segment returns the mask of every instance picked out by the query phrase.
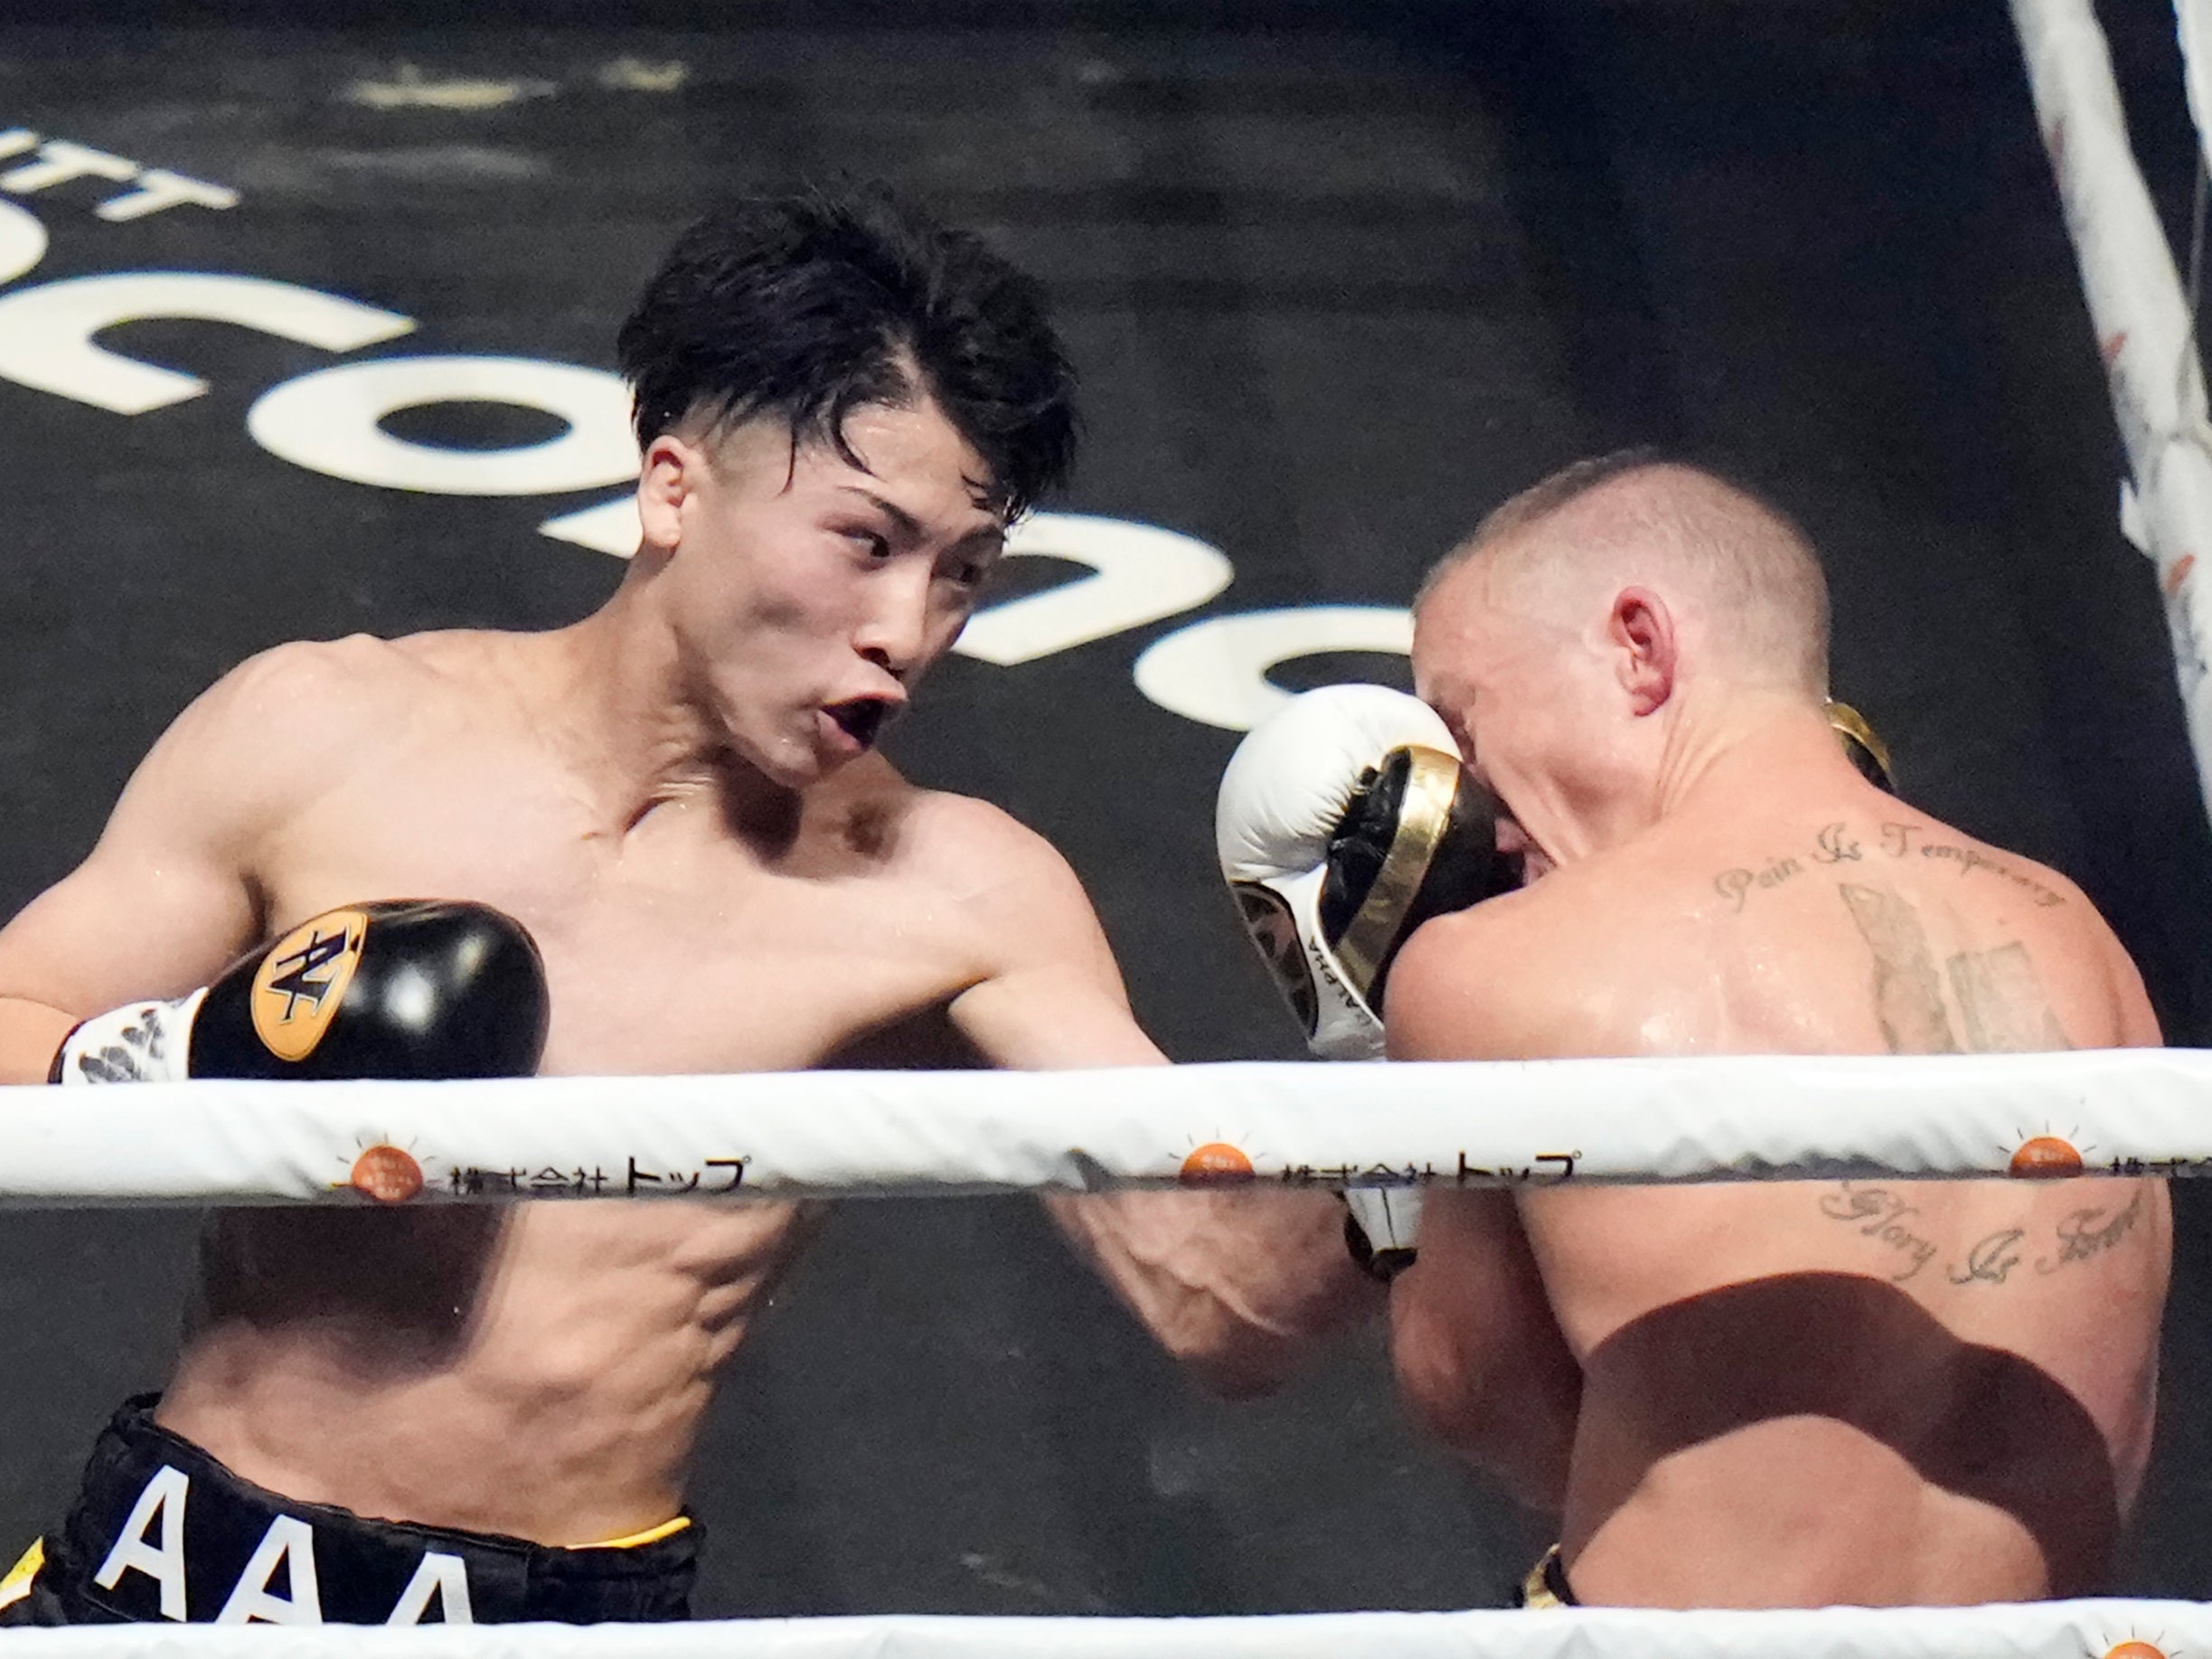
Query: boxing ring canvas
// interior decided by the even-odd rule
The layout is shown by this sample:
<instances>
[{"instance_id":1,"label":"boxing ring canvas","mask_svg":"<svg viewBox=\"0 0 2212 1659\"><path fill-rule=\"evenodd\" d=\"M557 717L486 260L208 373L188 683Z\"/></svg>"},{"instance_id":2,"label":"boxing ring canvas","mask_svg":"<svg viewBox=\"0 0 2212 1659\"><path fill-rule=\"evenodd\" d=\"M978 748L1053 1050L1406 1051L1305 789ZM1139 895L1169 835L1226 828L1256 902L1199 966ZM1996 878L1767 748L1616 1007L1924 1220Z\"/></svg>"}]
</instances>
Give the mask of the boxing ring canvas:
<instances>
[{"instance_id":1,"label":"boxing ring canvas","mask_svg":"<svg viewBox=\"0 0 2212 1659\"><path fill-rule=\"evenodd\" d=\"M1799 515L1831 561L1838 687L1889 740L1909 799L2077 878L2140 961L2170 1042L2212 1044L2212 859L2155 585L2114 522L2119 440L2012 29L2000 7L1630 2L1351 8L1294 4L763 6L704 28L686 8L634 5L622 26L561 3L381 6L313 26L274 5L204 12L136 0L89 24L12 13L0 25L0 461L8 603L0 607L0 900L11 912L82 855L135 759L192 694L244 655L284 638L570 620L619 579L626 457L608 436L612 330L667 236L716 191L880 174L988 233L1048 283L1085 378L1088 445L1078 475L890 748L918 780L999 801L1062 847L1097 900L1145 1025L1178 1060L1290 1060L1297 1049L1213 870L1211 791L1241 726L1282 692L1359 676L1403 685L1404 602L1428 561L1506 494L1573 457L1638 442L1725 456ZM702 1615L1250 1613L1491 1605L1548 1539L1413 1433L1374 1341L1347 1341L1280 1397L1230 1406L1198 1395L1068 1255L1024 1197L846 1204L729 1371L699 1458ZM176 1210L0 1211L0 1546L48 1522L108 1407L162 1376L185 1286L193 1219ZM2157 1455L2120 1589L2141 1597L2212 1597L2212 1205L2182 1183ZM2169 14L2155 5L2104 14L2141 161L2170 240L2186 249L2195 157Z\"/></svg>"}]
</instances>

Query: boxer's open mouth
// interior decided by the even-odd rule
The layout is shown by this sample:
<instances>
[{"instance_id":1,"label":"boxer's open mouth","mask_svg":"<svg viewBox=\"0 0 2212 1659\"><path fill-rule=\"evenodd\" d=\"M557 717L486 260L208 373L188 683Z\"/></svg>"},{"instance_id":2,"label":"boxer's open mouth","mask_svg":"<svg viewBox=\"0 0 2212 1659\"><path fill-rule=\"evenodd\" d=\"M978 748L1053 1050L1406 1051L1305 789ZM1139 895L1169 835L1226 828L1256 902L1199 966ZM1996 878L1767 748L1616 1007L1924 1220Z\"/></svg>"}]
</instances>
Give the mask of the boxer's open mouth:
<instances>
[{"instance_id":1,"label":"boxer's open mouth","mask_svg":"<svg viewBox=\"0 0 2212 1659\"><path fill-rule=\"evenodd\" d=\"M887 699L860 698L828 706L825 712L856 744L864 749L872 748L893 706Z\"/></svg>"}]
</instances>

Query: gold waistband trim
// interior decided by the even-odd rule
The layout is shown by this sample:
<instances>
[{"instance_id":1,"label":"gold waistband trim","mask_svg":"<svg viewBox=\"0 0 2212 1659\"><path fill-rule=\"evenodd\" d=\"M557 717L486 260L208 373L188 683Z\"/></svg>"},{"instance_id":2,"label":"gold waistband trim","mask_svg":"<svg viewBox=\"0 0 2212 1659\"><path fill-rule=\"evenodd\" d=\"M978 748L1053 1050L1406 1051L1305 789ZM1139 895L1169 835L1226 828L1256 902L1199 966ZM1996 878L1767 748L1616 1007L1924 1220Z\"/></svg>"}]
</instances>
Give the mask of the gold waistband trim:
<instances>
[{"instance_id":1,"label":"gold waistband trim","mask_svg":"<svg viewBox=\"0 0 2212 1659\"><path fill-rule=\"evenodd\" d=\"M1553 1573L1559 1570L1559 1581L1564 1584L1564 1573L1557 1568L1560 1559L1559 1545L1552 1545L1526 1575L1522 1582L1520 1605L1523 1608L1546 1610L1567 1607L1576 1604L1558 1594L1553 1586Z\"/></svg>"},{"instance_id":2,"label":"gold waistband trim","mask_svg":"<svg viewBox=\"0 0 2212 1659\"><path fill-rule=\"evenodd\" d=\"M11 1606L31 1594L33 1580L44 1563L43 1536L34 1540L23 1555L0 1580L0 1608Z\"/></svg>"},{"instance_id":3,"label":"gold waistband trim","mask_svg":"<svg viewBox=\"0 0 2212 1659\"><path fill-rule=\"evenodd\" d=\"M692 1523L690 1515L680 1515L654 1527L626 1535L575 1547L584 1549L599 1549L613 1550L639 1548L673 1535L690 1527Z\"/></svg>"}]
</instances>

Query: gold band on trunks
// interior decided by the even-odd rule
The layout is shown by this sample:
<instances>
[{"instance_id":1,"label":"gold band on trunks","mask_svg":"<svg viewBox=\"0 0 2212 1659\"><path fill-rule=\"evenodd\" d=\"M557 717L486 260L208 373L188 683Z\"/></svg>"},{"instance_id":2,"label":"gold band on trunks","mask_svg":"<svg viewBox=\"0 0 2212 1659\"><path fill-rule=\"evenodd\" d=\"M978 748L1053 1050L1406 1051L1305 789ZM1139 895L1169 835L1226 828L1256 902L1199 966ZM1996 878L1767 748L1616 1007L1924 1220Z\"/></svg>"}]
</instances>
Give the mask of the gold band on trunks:
<instances>
[{"instance_id":1,"label":"gold band on trunks","mask_svg":"<svg viewBox=\"0 0 2212 1659\"><path fill-rule=\"evenodd\" d=\"M43 1541L42 1537L33 1541L0 1581L0 1609L11 1606L30 1595L33 1580L43 1564Z\"/></svg>"},{"instance_id":2,"label":"gold band on trunks","mask_svg":"<svg viewBox=\"0 0 2212 1659\"><path fill-rule=\"evenodd\" d=\"M1527 1609L1550 1610L1579 1606L1567 1587L1559 1546L1554 1543L1526 1574L1521 1583L1519 1606Z\"/></svg>"},{"instance_id":3,"label":"gold band on trunks","mask_svg":"<svg viewBox=\"0 0 2212 1659\"><path fill-rule=\"evenodd\" d=\"M1416 744L1404 749L1411 757L1396 832L1369 892L1335 946L1337 954L1361 996L1369 996L1396 942L1407 912L1419 891L1447 826L1462 768L1457 758Z\"/></svg>"},{"instance_id":4,"label":"gold band on trunks","mask_svg":"<svg viewBox=\"0 0 2212 1659\"><path fill-rule=\"evenodd\" d=\"M598 1550L626 1550L643 1547L686 1530L693 1523L689 1514L680 1514L673 1519L648 1529L616 1538L601 1541L574 1548Z\"/></svg>"}]
</instances>

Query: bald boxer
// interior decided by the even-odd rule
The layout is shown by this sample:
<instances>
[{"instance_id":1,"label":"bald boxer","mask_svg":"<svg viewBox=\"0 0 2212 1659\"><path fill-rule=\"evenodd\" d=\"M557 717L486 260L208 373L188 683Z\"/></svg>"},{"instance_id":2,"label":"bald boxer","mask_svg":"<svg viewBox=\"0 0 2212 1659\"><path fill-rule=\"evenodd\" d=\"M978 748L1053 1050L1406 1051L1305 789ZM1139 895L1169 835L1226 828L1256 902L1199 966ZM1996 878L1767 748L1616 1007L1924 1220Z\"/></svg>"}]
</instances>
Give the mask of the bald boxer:
<instances>
[{"instance_id":1,"label":"bald boxer","mask_svg":"<svg viewBox=\"0 0 2212 1659\"><path fill-rule=\"evenodd\" d=\"M2171 1239L2160 1183L2100 1179L2054 1183L1838 1183L1429 1194L1414 1265L1393 1283L1394 1356L1408 1399L1440 1437L1562 1516L1561 1545L1527 1587L1530 1599L1684 1607L1963 1602L2077 1594L2109 1587L2118 1537L2145 1469ZM1574 466L1503 506L1434 573L1417 604L1414 676L1474 774L1503 801L1501 845L1525 857L1530 885L1425 924L1394 960L1383 1011L1395 1059L1501 1059L1661 1054L1988 1052L2156 1044L2160 1039L2135 967L2078 888L2057 872L1944 824L1872 787L1840 754L1823 712L1829 617L1814 551L1779 511L1702 470L1626 457Z\"/></svg>"},{"instance_id":2,"label":"bald boxer","mask_svg":"<svg viewBox=\"0 0 2212 1659\"><path fill-rule=\"evenodd\" d=\"M620 334L619 358L635 391L643 542L614 597L584 621L543 634L463 632L279 646L230 674L182 715L137 768L90 857L0 932L0 1075L75 1085L200 1070L213 1018L252 1000L235 974L196 992L254 942L306 923L243 973L250 986L313 985L369 900L469 900L513 919L542 956L543 992L471 994L469 1019L530 1029L461 1049L560 1073L727 1072L965 1056L1017 1067L1153 1062L1089 903L1058 853L997 808L906 783L876 743L959 633L1002 552L1006 528L1071 462L1070 370L1032 284L981 246L873 194L754 201L704 221L677 242ZM715 1380L806 1230L793 1204L579 1197L502 1209L231 1211L213 1219L178 1369L157 1401L134 1401L103 1436L75 1510L0 1593L14 1619L412 1622L677 1617L686 1610L697 1531L682 1509L686 1466ZM1204 1250L1205 1274L1168 1275L1161 1240L1203 1246L1216 1206L1080 1208L1082 1244L1142 1315L1235 1383L1365 1295L1323 1203L1277 1205L1266 1249ZM617 1169L580 1174L587 1192L655 1192L664 1174ZM366 911L370 951L392 924Z\"/></svg>"}]
</instances>

